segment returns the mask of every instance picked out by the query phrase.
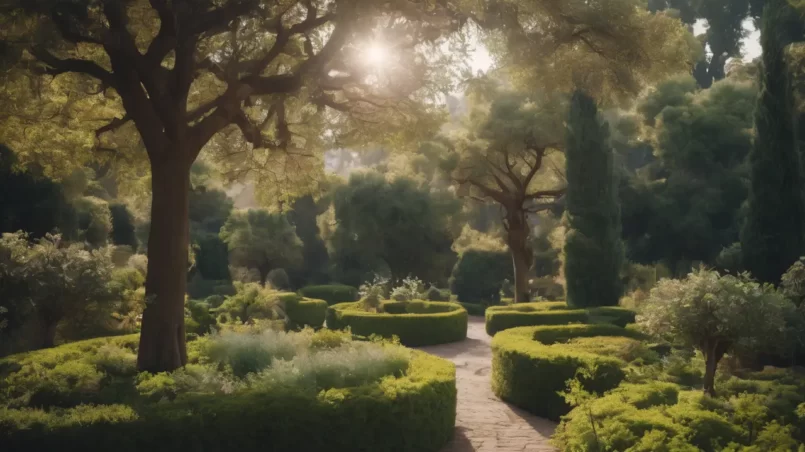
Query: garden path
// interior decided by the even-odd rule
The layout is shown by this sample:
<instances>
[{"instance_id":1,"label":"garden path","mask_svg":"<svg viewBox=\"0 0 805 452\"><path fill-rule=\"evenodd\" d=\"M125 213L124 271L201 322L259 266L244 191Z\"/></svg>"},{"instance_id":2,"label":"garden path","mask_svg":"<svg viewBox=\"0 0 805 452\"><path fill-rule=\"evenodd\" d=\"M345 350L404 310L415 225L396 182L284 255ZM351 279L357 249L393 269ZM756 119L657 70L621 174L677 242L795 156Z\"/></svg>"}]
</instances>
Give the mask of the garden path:
<instances>
[{"instance_id":1,"label":"garden path","mask_svg":"<svg viewBox=\"0 0 805 452\"><path fill-rule=\"evenodd\" d=\"M484 452L534 451L548 452L557 450L550 445L549 439L557 426L554 422L534 416L499 400L491 391L491 338L485 333L484 318L470 317L467 336L464 341L436 346L421 347L422 350L450 360L456 364L458 397L456 428L454 439L445 448L442 452Z\"/></svg>"}]
</instances>

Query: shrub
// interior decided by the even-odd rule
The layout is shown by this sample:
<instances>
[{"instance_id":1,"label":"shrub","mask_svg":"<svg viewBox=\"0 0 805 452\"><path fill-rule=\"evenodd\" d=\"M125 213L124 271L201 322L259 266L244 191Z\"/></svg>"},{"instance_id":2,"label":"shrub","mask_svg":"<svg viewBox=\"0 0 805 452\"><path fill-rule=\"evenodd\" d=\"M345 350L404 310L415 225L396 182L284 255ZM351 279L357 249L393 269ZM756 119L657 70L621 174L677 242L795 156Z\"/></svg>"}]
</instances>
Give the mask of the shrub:
<instances>
[{"instance_id":1,"label":"shrub","mask_svg":"<svg viewBox=\"0 0 805 452\"><path fill-rule=\"evenodd\" d=\"M399 302L383 302L384 313L366 312L359 303L344 303L329 307L327 313L327 326L332 329L343 329L349 327L352 333L363 336L379 335L385 337L397 336L402 344L410 346L425 346L459 341L466 338L467 326L467 312L457 303L415 301L405 304L405 312L401 313Z\"/></svg>"},{"instance_id":2,"label":"shrub","mask_svg":"<svg viewBox=\"0 0 805 452\"><path fill-rule=\"evenodd\" d=\"M283 319L286 315L278 292L271 291L256 283L236 283L237 293L229 297L214 311L217 315L219 323L230 323L235 322L252 323L256 320L270 320Z\"/></svg>"},{"instance_id":3,"label":"shrub","mask_svg":"<svg viewBox=\"0 0 805 452\"><path fill-rule=\"evenodd\" d=\"M562 302L538 302L503 306L496 306L488 308L485 313L487 334L493 336L497 333L506 329L524 326L553 325L560 325L574 323L608 323L623 327L635 321L635 315L634 311L618 307L602 307L587 309L581 309L569 310L566 304Z\"/></svg>"},{"instance_id":4,"label":"shrub","mask_svg":"<svg viewBox=\"0 0 805 452\"><path fill-rule=\"evenodd\" d=\"M466 303L457 302L466 310L470 316L484 316L487 310L487 306L478 304Z\"/></svg>"},{"instance_id":5,"label":"shrub","mask_svg":"<svg viewBox=\"0 0 805 452\"><path fill-rule=\"evenodd\" d=\"M511 256L507 253L503 252L482 251L470 249L463 253L454 267L450 281L450 287L452 292L457 295L458 301L465 303L471 303L491 305L497 304L500 300L500 290L505 279L513 279L512 274Z\"/></svg>"},{"instance_id":6,"label":"shrub","mask_svg":"<svg viewBox=\"0 0 805 452\"><path fill-rule=\"evenodd\" d=\"M434 286L431 286L426 293L426 297L428 301L450 301L450 290L441 290Z\"/></svg>"},{"instance_id":7,"label":"shrub","mask_svg":"<svg viewBox=\"0 0 805 452\"><path fill-rule=\"evenodd\" d=\"M289 290L291 287L290 279L287 273L284 269L275 269L268 272L267 278L267 282L271 285L271 287L277 290Z\"/></svg>"},{"instance_id":8,"label":"shrub","mask_svg":"<svg viewBox=\"0 0 805 452\"><path fill-rule=\"evenodd\" d=\"M418 278L410 276L402 280L402 284L392 289L390 296L391 299L397 301L410 301L421 298L423 293L424 285Z\"/></svg>"},{"instance_id":9,"label":"shrub","mask_svg":"<svg viewBox=\"0 0 805 452\"><path fill-rule=\"evenodd\" d=\"M332 284L326 285L307 286L298 291L302 296L313 299L321 299L326 301L330 305L347 302L352 302L358 300L358 289L354 287L345 285Z\"/></svg>"},{"instance_id":10,"label":"shrub","mask_svg":"<svg viewBox=\"0 0 805 452\"><path fill-rule=\"evenodd\" d=\"M213 295L230 295L235 293L236 291L233 287L232 282L227 280L205 280L198 271L197 271L187 284L187 293L190 298L197 299L203 299Z\"/></svg>"},{"instance_id":11,"label":"shrub","mask_svg":"<svg viewBox=\"0 0 805 452\"><path fill-rule=\"evenodd\" d=\"M726 353L733 352L750 354L766 348L781 347L779 338L786 328L785 320L787 312L793 310L793 305L772 286L758 284L744 275L734 276L730 275L722 276L717 272L701 269L690 274L683 280L663 279L650 293L649 299L642 307L638 322L645 331L663 338L674 344L696 348L704 354L705 362L704 391L711 395L715 394L714 379L718 363Z\"/></svg>"},{"instance_id":12,"label":"shrub","mask_svg":"<svg viewBox=\"0 0 805 452\"><path fill-rule=\"evenodd\" d=\"M93 396L76 398L77 404L64 409L46 404L36 408L26 402L11 408L8 396L25 392L24 384L44 385L59 382L69 385L71 381L60 376L44 376L34 371L56 364L87 363L86 358L108 343L136 352L137 336L86 341L39 352L13 356L0 361L0 367L9 376L0 382L0 440L5 450L155 451L196 450L238 450L247 451L282 450L437 452L453 437L456 411L455 369L452 364L438 357L393 346L365 343L343 343L312 354L299 353L309 348L318 333L304 332L291 335L263 337L265 348L270 343L294 341L295 354L288 358L311 372L292 372L282 360L277 369L245 379L225 392L221 386L231 383L230 377L209 365L189 364L185 369L169 374L143 374L137 379L101 379L98 394L112 394L107 401L87 401ZM303 384L275 385L279 380L292 382L300 375L315 375L314 391ZM216 341L204 338L189 344L191 348L203 348ZM206 361L209 356L195 349L191 355Z\"/></svg>"},{"instance_id":13,"label":"shrub","mask_svg":"<svg viewBox=\"0 0 805 452\"><path fill-rule=\"evenodd\" d=\"M198 336L210 333L217 325L216 319L211 310L211 306L207 303L203 301L193 300L186 301L185 324L185 329L188 334L193 334Z\"/></svg>"},{"instance_id":14,"label":"shrub","mask_svg":"<svg viewBox=\"0 0 805 452\"><path fill-rule=\"evenodd\" d=\"M570 407L559 393L565 389L567 381L575 377L578 369L588 369L595 377L591 379L584 379L582 383L585 390L599 394L618 386L625 376L623 369L626 363L619 358L598 354L564 343L574 338L608 336L631 338L640 338L640 334L612 325L575 325L526 327L511 329L500 333L493 338L492 385L493 392L502 399L539 416L554 420L570 411Z\"/></svg>"},{"instance_id":15,"label":"shrub","mask_svg":"<svg viewBox=\"0 0 805 452\"><path fill-rule=\"evenodd\" d=\"M285 298L285 311L288 318L293 329L304 327L320 328L324 325L328 305L326 301L312 299L302 298L295 294L287 294Z\"/></svg>"}]
</instances>

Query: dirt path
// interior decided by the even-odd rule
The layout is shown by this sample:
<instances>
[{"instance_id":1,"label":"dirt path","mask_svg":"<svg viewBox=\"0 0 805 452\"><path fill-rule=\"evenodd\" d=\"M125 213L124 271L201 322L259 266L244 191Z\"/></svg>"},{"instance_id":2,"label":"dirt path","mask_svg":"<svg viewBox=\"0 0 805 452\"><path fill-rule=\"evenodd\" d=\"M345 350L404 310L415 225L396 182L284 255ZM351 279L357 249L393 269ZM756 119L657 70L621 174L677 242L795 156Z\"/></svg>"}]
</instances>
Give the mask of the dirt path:
<instances>
[{"instance_id":1,"label":"dirt path","mask_svg":"<svg viewBox=\"0 0 805 452\"><path fill-rule=\"evenodd\" d=\"M557 425L549 420L536 417L501 401L495 397L491 390L490 376L491 372L491 338L485 334L483 318L470 317L467 340L455 343L421 348L423 350L450 360L456 364L457 372L458 403L455 438L442 452L462 452L555 451L548 441Z\"/></svg>"}]
</instances>

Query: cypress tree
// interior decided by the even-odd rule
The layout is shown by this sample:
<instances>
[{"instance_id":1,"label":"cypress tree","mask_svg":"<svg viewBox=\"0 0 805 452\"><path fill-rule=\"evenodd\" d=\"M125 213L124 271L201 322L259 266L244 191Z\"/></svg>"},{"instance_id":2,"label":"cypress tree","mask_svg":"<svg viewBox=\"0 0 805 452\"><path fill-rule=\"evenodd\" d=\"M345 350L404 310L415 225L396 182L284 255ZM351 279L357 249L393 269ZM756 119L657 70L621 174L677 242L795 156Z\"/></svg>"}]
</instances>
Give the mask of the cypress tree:
<instances>
[{"instance_id":1,"label":"cypress tree","mask_svg":"<svg viewBox=\"0 0 805 452\"><path fill-rule=\"evenodd\" d=\"M755 113L756 138L750 155L751 183L747 217L741 236L744 266L755 277L763 282L777 283L787 268L797 260L804 250L805 204L802 187L802 172L793 113L791 84L788 78L785 52L787 47L799 33L801 21L786 0L770 0L765 8L761 25L762 64L760 72L760 91Z\"/></svg>"},{"instance_id":2,"label":"cypress tree","mask_svg":"<svg viewBox=\"0 0 805 452\"><path fill-rule=\"evenodd\" d=\"M578 89L573 96L570 111L566 149L567 178L566 219L568 230L565 246L565 275L567 283L567 301L570 306L580 307L617 305L622 293L620 275L624 254L621 238L620 208L614 171L613 152L609 144L609 125L600 120L594 99Z\"/></svg>"}]
</instances>

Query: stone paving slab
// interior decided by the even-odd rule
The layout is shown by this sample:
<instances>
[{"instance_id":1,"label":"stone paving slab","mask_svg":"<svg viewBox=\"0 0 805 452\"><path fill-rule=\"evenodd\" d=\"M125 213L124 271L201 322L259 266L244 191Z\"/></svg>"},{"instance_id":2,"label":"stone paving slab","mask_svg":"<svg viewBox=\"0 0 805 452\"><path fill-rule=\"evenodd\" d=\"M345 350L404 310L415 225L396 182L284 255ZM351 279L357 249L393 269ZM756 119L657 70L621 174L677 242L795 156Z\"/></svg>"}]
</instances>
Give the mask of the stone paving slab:
<instances>
[{"instance_id":1,"label":"stone paving slab","mask_svg":"<svg viewBox=\"0 0 805 452\"><path fill-rule=\"evenodd\" d=\"M505 403L495 397L491 390L491 339L485 332L483 318L470 317L467 339L461 342L420 348L422 350L448 359L456 363L458 398L456 429L455 437L442 452L507 452L511 451L550 452L557 450L549 444L549 439L555 430L556 423L533 415Z\"/></svg>"}]
</instances>

